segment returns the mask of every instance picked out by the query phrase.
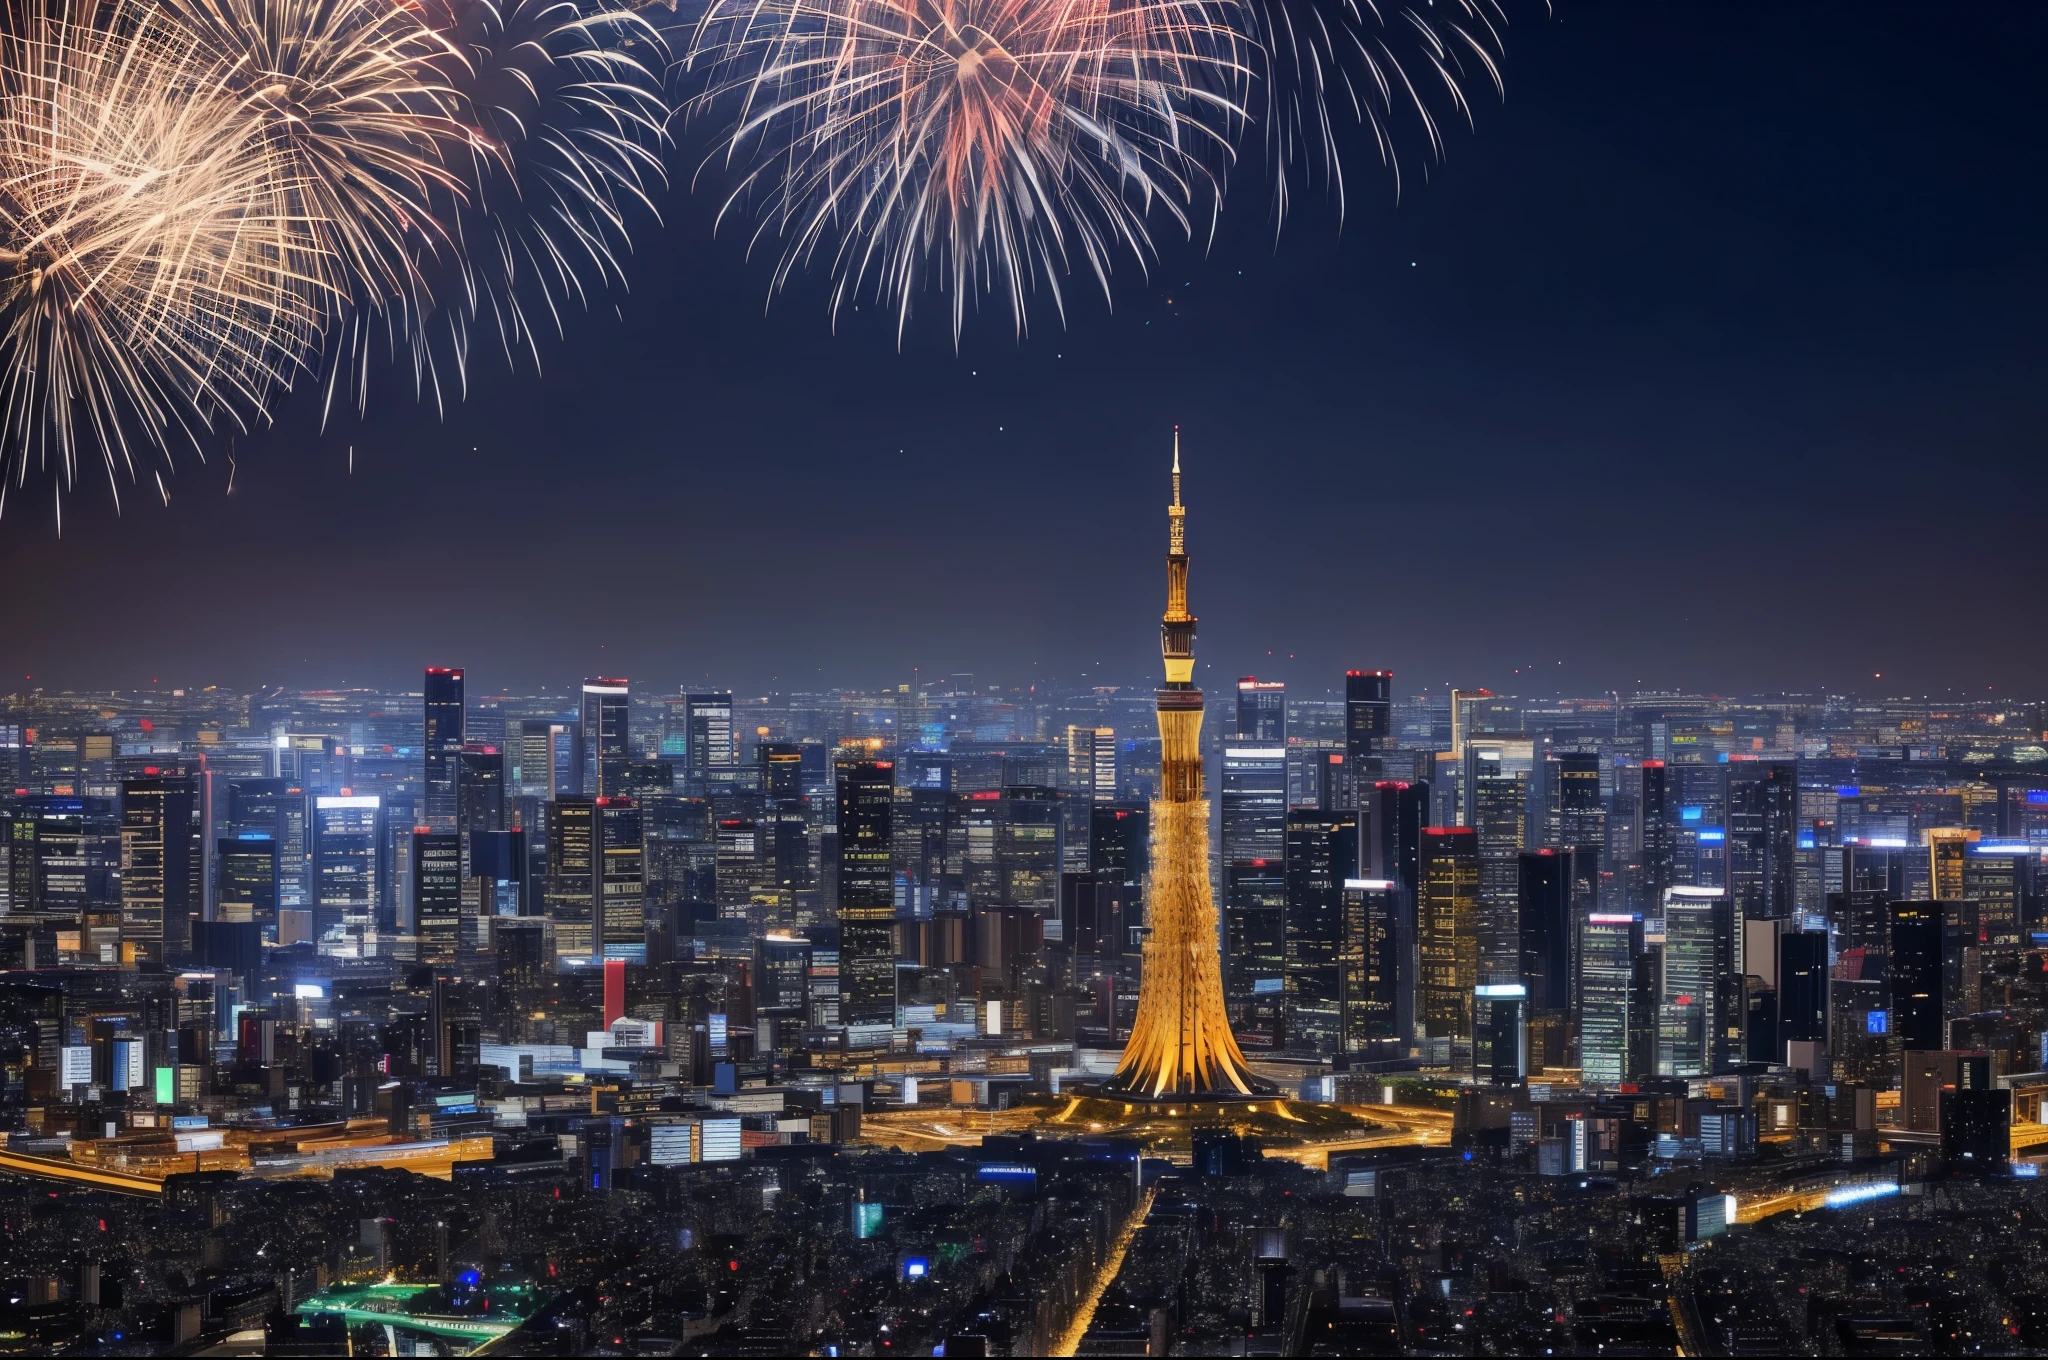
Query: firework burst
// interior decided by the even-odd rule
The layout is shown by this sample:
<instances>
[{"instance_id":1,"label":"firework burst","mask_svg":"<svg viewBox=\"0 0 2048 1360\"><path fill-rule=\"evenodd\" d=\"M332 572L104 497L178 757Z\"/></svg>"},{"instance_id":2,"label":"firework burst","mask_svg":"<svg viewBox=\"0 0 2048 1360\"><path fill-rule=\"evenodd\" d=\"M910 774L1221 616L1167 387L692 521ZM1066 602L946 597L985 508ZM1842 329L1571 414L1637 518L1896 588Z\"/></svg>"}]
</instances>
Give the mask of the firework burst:
<instances>
[{"instance_id":1,"label":"firework burst","mask_svg":"<svg viewBox=\"0 0 2048 1360\"><path fill-rule=\"evenodd\" d=\"M1506 16L1498 0L1447 0L1383 10L1374 0L1260 0L1249 10L1265 91L1264 142L1274 173L1279 217L1287 213L1290 173L1325 179L1343 215L1345 188L1338 130L1346 111L1370 132L1381 163L1392 171L1399 189L1402 145L1417 130L1431 160L1444 154L1443 112L1471 121L1467 84L1476 76L1504 94L1500 65Z\"/></svg>"},{"instance_id":2,"label":"firework burst","mask_svg":"<svg viewBox=\"0 0 2048 1360\"><path fill-rule=\"evenodd\" d=\"M894 309L900 342L916 294L934 280L948 295L956 343L971 299L1000 293L1021 335L1031 295L1042 286L1062 313L1061 281L1080 261L1107 293L1114 260L1126 253L1143 268L1153 253L1150 219L1154 210L1187 233L1203 201L1213 206L1221 189L1211 165L1228 157L1227 129L1239 115L1245 65L1236 33L1202 0L715 0L693 42L692 59L713 68L706 102L732 98L737 108L717 154L745 169L720 218L751 203L760 214L754 240L778 239L777 291L800 266L822 259L831 270L833 315L866 289Z\"/></svg>"},{"instance_id":3,"label":"firework burst","mask_svg":"<svg viewBox=\"0 0 2048 1360\"><path fill-rule=\"evenodd\" d=\"M137 479L136 454L222 418L244 421L289 379L319 339L320 279L297 271L319 260L320 248L291 210L285 169L252 138L240 98L220 60L152 7L120 1L95 8L11 8L0 21L0 396L5 410L6 488L22 485L31 467L56 470L59 524L63 491L75 483L80 444L98 445L118 501L120 472Z\"/></svg>"},{"instance_id":4,"label":"firework burst","mask_svg":"<svg viewBox=\"0 0 2048 1360\"><path fill-rule=\"evenodd\" d=\"M194 41L223 59L268 154L289 168L291 208L319 237L325 291L358 309L417 308L427 285L422 260L453 251L452 242L435 210L436 193L461 193L461 177L449 164L450 152L468 139L469 132L456 116L461 100L446 78L446 63L460 59L446 41L429 27L417 7L385 0L169 0Z\"/></svg>"},{"instance_id":5,"label":"firework burst","mask_svg":"<svg viewBox=\"0 0 2048 1360\"><path fill-rule=\"evenodd\" d=\"M476 330L495 337L509 364L523 349L539 367L538 341L546 330L560 334L564 309L587 306L591 291L626 285L622 254L630 248L628 217L637 210L654 215L651 194L666 182L661 157L670 110L661 88L669 54L656 29L632 12L603 5L587 10L571 0L428 0L427 19L460 59L448 64L448 83L461 93L463 120L470 131L463 173L465 200L448 202L445 216L461 239L458 282L428 321L450 340L460 377Z\"/></svg>"}]
</instances>

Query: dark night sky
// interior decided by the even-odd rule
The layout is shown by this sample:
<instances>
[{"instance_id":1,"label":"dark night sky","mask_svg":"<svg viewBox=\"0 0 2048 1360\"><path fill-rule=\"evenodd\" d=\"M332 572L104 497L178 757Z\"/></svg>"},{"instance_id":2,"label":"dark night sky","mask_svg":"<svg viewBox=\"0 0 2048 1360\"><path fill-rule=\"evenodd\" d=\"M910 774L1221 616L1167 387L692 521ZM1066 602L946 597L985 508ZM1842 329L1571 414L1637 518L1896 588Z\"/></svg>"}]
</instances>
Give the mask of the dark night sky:
<instances>
[{"instance_id":1,"label":"dark night sky","mask_svg":"<svg viewBox=\"0 0 2048 1360\"><path fill-rule=\"evenodd\" d=\"M1149 285L1124 261L1113 315L1076 279L1065 330L1044 310L1021 345L999 313L981 317L956 358L934 293L902 354L872 311L829 333L816 279L762 313L767 266L710 232L710 199L672 195L665 228L645 228L624 312L576 319L541 382L489 372L444 422L390 390L369 419L317 434L311 394L292 400L274 431L241 440L232 498L223 461L180 471L169 509L138 488L116 518L103 486L72 501L58 542L43 499L13 494L0 530L0 665L53 687L168 683L415 684L423 662L466 664L477 689L570 683L587 672L789 689L969 669L992 681L1091 674L1141 682L1155 670L1169 436L1182 424L1205 680L1255 669L1319 691L1343 665L1394 666L1404 692L1449 680L1513 691L1649 686L2038 693L2048 648L2035 593L2044 569L2044 192L2048 5L1556 3L1556 17L1515 2L1505 106L1486 98L1426 180L1415 157L1399 204L1361 145L1352 154L1353 213L1341 233L1322 201L1300 203L1275 252L1262 169L1242 167L1214 248L1170 248Z\"/></svg>"}]
</instances>

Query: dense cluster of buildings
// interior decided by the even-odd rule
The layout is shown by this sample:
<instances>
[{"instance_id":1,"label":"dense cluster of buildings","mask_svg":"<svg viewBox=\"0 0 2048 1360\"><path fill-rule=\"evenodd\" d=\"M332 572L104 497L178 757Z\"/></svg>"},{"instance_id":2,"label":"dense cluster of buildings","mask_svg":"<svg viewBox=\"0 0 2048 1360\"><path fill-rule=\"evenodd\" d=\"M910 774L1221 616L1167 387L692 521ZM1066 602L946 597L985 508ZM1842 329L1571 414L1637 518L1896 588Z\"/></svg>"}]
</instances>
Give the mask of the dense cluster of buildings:
<instances>
[{"instance_id":1,"label":"dense cluster of buildings","mask_svg":"<svg viewBox=\"0 0 2048 1360\"><path fill-rule=\"evenodd\" d=\"M679 1057L690 1041L747 1059L833 1042L870 1048L917 1028L927 1040L1011 1034L1113 1049L1126 1036L1140 980L1151 805L1159 759L1146 690L1020 691L971 684L739 700L728 692L643 696L622 680L594 680L569 698L471 695L460 670L433 668L422 693L30 695L12 701L0 734L0 950L8 967L93 980L163 976L182 1014L210 1000L218 1041L243 1041L233 1023L330 1026L333 991L369 977L559 989L622 967L636 986L677 966L716 963L734 995L725 1011L650 1015ZM1210 746L1215 887L1231 1026L1247 1053L1327 1059L1339 1068L1408 1063L1485 1077L1565 1071L1601 1087L1778 1065L1824 1080L1903 1090L1907 1052L1986 1052L1999 1072L2036 1070L2042 1018L2026 1008L2028 962L2043 942L2040 857L2048 847L2048 770L2035 706L1645 695L1530 702L1469 690L1395 701L1388 673L1350 672L1338 697L1290 698L1279 684L1245 679ZM208 1058L163 1016L49 1025L29 1051L30 1070L57 1088L150 1086ZM443 1019L421 1047L427 1066L475 1065L479 1046L590 1045L517 1008L482 1029Z\"/></svg>"}]
</instances>

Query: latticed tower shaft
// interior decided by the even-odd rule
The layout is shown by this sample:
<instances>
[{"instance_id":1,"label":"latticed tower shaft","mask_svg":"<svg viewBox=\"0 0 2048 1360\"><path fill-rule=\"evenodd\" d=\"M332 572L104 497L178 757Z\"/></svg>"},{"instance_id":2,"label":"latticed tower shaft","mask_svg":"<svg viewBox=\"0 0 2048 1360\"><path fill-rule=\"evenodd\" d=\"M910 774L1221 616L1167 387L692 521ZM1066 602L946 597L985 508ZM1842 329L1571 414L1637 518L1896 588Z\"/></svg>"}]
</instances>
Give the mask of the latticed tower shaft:
<instances>
[{"instance_id":1,"label":"latticed tower shaft","mask_svg":"<svg viewBox=\"0 0 2048 1360\"><path fill-rule=\"evenodd\" d=\"M1254 1082L1229 1027L1224 1005L1217 937L1218 920L1208 872L1208 815L1200 740L1205 699L1193 682L1195 618L1188 610L1185 528L1176 429L1169 527L1168 599L1160 630L1166 682L1156 697L1162 752L1160 791L1151 808L1152 864L1142 987L1136 1019L1119 1068L1107 1086L1113 1092L1149 1098L1253 1093Z\"/></svg>"}]
</instances>

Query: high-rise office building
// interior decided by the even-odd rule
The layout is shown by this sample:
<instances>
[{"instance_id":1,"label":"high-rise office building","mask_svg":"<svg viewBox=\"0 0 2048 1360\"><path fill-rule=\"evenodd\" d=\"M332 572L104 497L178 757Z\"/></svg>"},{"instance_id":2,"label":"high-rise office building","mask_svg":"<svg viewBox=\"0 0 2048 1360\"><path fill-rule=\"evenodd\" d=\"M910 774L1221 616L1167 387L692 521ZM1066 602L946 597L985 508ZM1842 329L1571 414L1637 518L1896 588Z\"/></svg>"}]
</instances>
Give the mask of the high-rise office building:
<instances>
[{"instance_id":1,"label":"high-rise office building","mask_svg":"<svg viewBox=\"0 0 2048 1360\"><path fill-rule=\"evenodd\" d=\"M1282 746L1286 745L1286 691L1284 681L1260 681L1254 676L1245 676L1237 682L1235 737L1244 744Z\"/></svg>"},{"instance_id":2,"label":"high-rise office building","mask_svg":"<svg viewBox=\"0 0 2048 1360\"><path fill-rule=\"evenodd\" d=\"M1058 900L1058 878L1064 862L1063 841L1064 824L1062 796L1055 788L1032 785L1005 786L996 804L995 837L996 891L992 902L1003 907L1024 908L1050 915Z\"/></svg>"},{"instance_id":3,"label":"high-rise office building","mask_svg":"<svg viewBox=\"0 0 2048 1360\"><path fill-rule=\"evenodd\" d=\"M232 837L217 838L215 862L216 884L215 903L216 921L254 924L260 937L275 942L279 896L279 848L277 840L258 832L245 832Z\"/></svg>"},{"instance_id":4,"label":"high-rise office building","mask_svg":"<svg viewBox=\"0 0 2048 1360\"><path fill-rule=\"evenodd\" d=\"M1089 802L1110 802L1115 800L1118 788L1118 743L1114 728L1070 725L1067 729L1067 771L1066 790Z\"/></svg>"},{"instance_id":5,"label":"high-rise office building","mask_svg":"<svg viewBox=\"0 0 2048 1360\"><path fill-rule=\"evenodd\" d=\"M424 676L423 703L424 823L437 830L454 830L456 815L456 757L466 743L464 673L460 668L427 667Z\"/></svg>"},{"instance_id":6,"label":"high-rise office building","mask_svg":"<svg viewBox=\"0 0 2048 1360\"><path fill-rule=\"evenodd\" d=\"M382 801L378 795L344 793L318 796L314 799L313 826L314 903L312 923L316 939L337 928L356 936L375 929L380 905Z\"/></svg>"},{"instance_id":7,"label":"high-rise office building","mask_svg":"<svg viewBox=\"0 0 2048 1360\"><path fill-rule=\"evenodd\" d=\"M2016 956L2028 930L2041 920L2042 871L2038 848L2025 842L2008 840L1983 840L1966 847L1961 873L1962 899L1975 904L1988 955L2010 959Z\"/></svg>"},{"instance_id":8,"label":"high-rise office building","mask_svg":"<svg viewBox=\"0 0 2048 1360\"><path fill-rule=\"evenodd\" d=\"M1358 789L1382 773L1381 750L1390 738L1392 706L1391 697L1392 672L1381 670L1349 670L1345 675L1345 755L1351 778Z\"/></svg>"},{"instance_id":9,"label":"high-rise office building","mask_svg":"<svg viewBox=\"0 0 2048 1360\"><path fill-rule=\"evenodd\" d=\"M1344 942L1343 884L1359 874L1356 813L1330 813L1315 809L1297 809L1289 814L1286 834L1285 967L1285 1033L1287 1046L1294 1051L1330 1054L1340 1050L1342 1038L1339 965Z\"/></svg>"},{"instance_id":10,"label":"high-rise office building","mask_svg":"<svg viewBox=\"0 0 2048 1360\"><path fill-rule=\"evenodd\" d=\"M1471 1003L1479 969L1478 926L1480 863L1476 831L1465 827L1426 827L1421 835L1416 913L1417 980L1416 1021L1419 1038L1469 1044L1472 1033Z\"/></svg>"},{"instance_id":11,"label":"high-rise office building","mask_svg":"<svg viewBox=\"0 0 2048 1360\"><path fill-rule=\"evenodd\" d=\"M785 928L794 920L798 893L812 888L811 849L803 775L804 746L795 743L763 742L756 748L763 812L759 825L762 839L761 860L771 871Z\"/></svg>"},{"instance_id":12,"label":"high-rise office building","mask_svg":"<svg viewBox=\"0 0 2048 1360\"><path fill-rule=\"evenodd\" d=\"M1484 980L1513 981L1519 972L1519 936L1515 918L1518 886L1518 855L1527 843L1527 783L1524 771L1508 768L1487 748L1474 748L1476 769L1468 783L1472 791L1470 824L1475 833L1480 865L1478 924L1481 974Z\"/></svg>"},{"instance_id":13,"label":"high-rise office building","mask_svg":"<svg viewBox=\"0 0 2048 1360\"><path fill-rule=\"evenodd\" d=\"M893 939L895 911L891 853L895 769L892 761L849 760L837 766L838 838L838 888L840 1016L845 1025L894 1025L896 1018L896 961ZM1053 879L1057 893L1057 863Z\"/></svg>"},{"instance_id":14,"label":"high-rise office building","mask_svg":"<svg viewBox=\"0 0 2048 1360\"><path fill-rule=\"evenodd\" d=\"M1338 964L1339 1051L1353 1058L1380 1059L1404 1056L1403 1034L1412 1027L1412 968L1408 960L1413 936L1401 928L1400 911L1405 896L1398 882L1380 878L1348 878L1341 887L1341 939Z\"/></svg>"},{"instance_id":15,"label":"high-rise office building","mask_svg":"<svg viewBox=\"0 0 2048 1360\"><path fill-rule=\"evenodd\" d=\"M1645 760L1639 769L1640 799L1638 810L1639 857L1641 877L1637 898L1628 903L1633 911L1651 911L1662 905L1664 892L1674 884L1673 809L1669 803L1665 762L1661 760Z\"/></svg>"},{"instance_id":16,"label":"high-rise office building","mask_svg":"<svg viewBox=\"0 0 2048 1360\"><path fill-rule=\"evenodd\" d=\"M1717 764L1672 764L1666 767L1672 814L1673 884L1708 888L1726 887L1727 765Z\"/></svg>"},{"instance_id":17,"label":"high-rise office building","mask_svg":"<svg viewBox=\"0 0 2048 1360\"><path fill-rule=\"evenodd\" d=\"M626 768L632 759L629 742L630 694L627 679L598 677L582 684L581 728L584 751L584 791L595 798L623 793Z\"/></svg>"},{"instance_id":18,"label":"high-rise office building","mask_svg":"<svg viewBox=\"0 0 2048 1360\"><path fill-rule=\"evenodd\" d=\"M1476 986L1473 999L1474 1029L1472 1072L1476 1081L1497 1086L1514 1086L1531 1074L1528 1027L1528 1000L1525 987L1518 983L1495 983Z\"/></svg>"},{"instance_id":19,"label":"high-rise office building","mask_svg":"<svg viewBox=\"0 0 2048 1360\"><path fill-rule=\"evenodd\" d=\"M1105 1087L1113 1093L1156 1099L1219 1092L1250 1093L1257 1088L1229 1025L1223 994L1216 907L1211 888L1204 772L1200 736L1205 700L1193 677L1196 618L1188 610L1188 567L1176 429L1172 504L1169 509L1168 599L1160 630L1165 682L1155 698L1162 752L1158 795L1153 805L1156 853L1147 919L1151 932L1144 945L1144 972L1138 1012L1119 1067ZM1285 786L1284 748L1278 748L1283 842Z\"/></svg>"},{"instance_id":20,"label":"high-rise office building","mask_svg":"<svg viewBox=\"0 0 2048 1360\"><path fill-rule=\"evenodd\" d=\"M557 958L590 961L597 955L597 824L595 799L583 796L563 796L547 804L547 873L544 894L546 913L552 923Z\"/></svg>"},{"instance_id":21,"label":"high-rise office building","mask_svg":"<svg viewBox=\"0 0 2048 1360\"><path fill-rule=\"evenodd\" d=\"M1247 746L1228 744L1223 749L1223 775L1220 803L1221 850L1223 863L1257 859L1278 861L1284 858L1287 814L1286 748L1282 746Z\"/></svg>"},{"instance_id":22,"label":"high-rise office building","mask_svg":"<svg viewBox=\"0 0 2048 1360\"><path fill-rule=\"evenodd\" d=\"M1592 751L1561 751L1551 753L1543 763L1543 820L1540 844L1551 848L1574 847L1600 847L1606 843L1606 807L1601 792L1600 754Z\"/></svg>"},{"instance_id":23,"label":"high-rise office building","mask_svg":"<svg viewBox=\"0 0 2048 1360\"><path fill-rule=\"evenodd\" d=\"M411 834L408 920L400 928L418 938L418 958L422 963L451 964L458 958L462 909L463 867L462 841L458 832L419 826Z\"/></svg>"},{"instance_id":24,"label":"high-rise office building","mask_svg":"<svg viewBox=\"0 0 2048 1360\"><path fill-rule=\"evenodd\" d=\"M739 767L740 735L734 719L733 694L729 691L688 693L684 699L687 730L687 760L686 791L698 796L709 796L714 790L730 786Z\"/></svg>"},{"instance_id":25,"label":"high-rise office building","mask_svg":"<svg viewBox=\"0 0 2048 1360\"><path fill-rule=\"evenodd\" d=\"M1576 922L1580 915L1574 911L1574 862L1578 851L1545 848L1518 855L1518 913L1520 980L1525 989L1531 1072L1570 1065L1571 1011L1573 1000L1572 956Z\"/></svg>"},{"instance_id":26,"label":"high-rise office building","mask_svg":"<svg viewBox=\"0 0 2048 1360\"><path fill-rule=\"evenodd\" d=\"M594 800L597 825L598 877L596 937L598 954L606 961L646 962L646 884L641 811L632 798L602 796Z\"/></svg>"},{"instance_id":27,"label":"high-rise office building","mask_svg":"<svg viewBox=\"0 0 2048 1360\"><path fill-rule=\"evenodd\" d=\"M1731 906L1723 889L1681 885L1667 891L1664 904L1664 939L1658 1015L1658 1075L1672 1077L1706 1075L1720 1068L1729 1038L1722 1028L1724 994L1734 978L1728 962L1732 953Z\"/></svg>"},{"instance_id":28,"label":"high-rise office building","mask_svg":"<svg viewBox=\"0 0 2048 1360\"><path fill-rule=\"evenodd\" d=\"M1944 953L1945 936L1942 904L1930 900L1891 903L1888 968L1889 1014L1887 1029L1895 1051L1947 1049Z\"/></svg>"},{"instance_id":29,"label":"high-rise office building","mask_svg":"<svg viewBox=\"0 0 2048 1360\"><path fill-rule=\"evenodd\" d=\"M120 877L121 935L123 946L138 961L162 963L181 960L190 952L191 922L200 910L199 865L195 852L197 787L189 776L146 775L121 784Z\"/></svg>"},{"instance_id":30,"label":"high-rise office building","mask_svg":"<svg viewBox=\"0 0 2048 1360\"><path fill-rule=\"evenodd\" d=\"M1729 765L1726 827L1727 881L1737 920L1790 918L1795 909L1795 871L1799 793L1793 764L1789 762L1744 762Z\"/></svg>"},{"instance_id":31,"label":"high-rise office building","mask_svg":"<svg viewBox=\"0 0 2048 1360\"><path fill-rule=\"evenodd\" d=\"M1283 860L1230 861L1224 865L1224 979L1226 1012L1234 1034L1263 1048L1277 1048L1285 1041L1284 1018L1286 980L1288 875Z\"/></svg>"},{"instance_id":32,"label":"high-rise office building","mask_svg":"<svg viewBox=\"0 0 2048 1360\"><path fill-rule=\"evenodd\" d=\"M278 888L277 903L280 909L306 909L311 905L310 868L310 807L304 791L283 778L239 778L229 781L229 830L234 835L254 834L267 836L277 843Z\"/></svg>"},{"instance_id":33,"label":"high-rise office building","mask_svg":"<svg viewBox=\"0 0 2048 1360\"><path fill-rule=\"evenodd\" d=\"M1582 1078L1589 1085L1612 1086L1654 1074L1655 999L1652 989L1644 987L1641 975L1645 968L1642 919L1634 913L1593 913L1584 922L1578 954L1578 988L1579 1055Z\"/></svg>"},{"instance_id":34,"label":"high-rise office building","mask_svg":"<svg viewBox=\"0 0 2048 1360\"><path fill-rule=\"evenodd\" d=\"M519 724L518 767L516 781L518 796L545 801L553 797L581 794L583 761L579 724L573 721L554 719L527 719Z\"/></svg>"},{"instance_id":35,"label":"high-rise office building","mask_svg":"<svg viewBox=\"0 0 2048 1360\"><path fill-rule=\"evenodd\" d=\"M456 775L456 815L451 828L464 838L466 864L469 839L507 828L505 764L503 754L495 746L473 745L458 752L454 759Z\"/></svg>"},{"instance_id":36,"label":"high-rise office building","mask_svg":"<svg viewBox=\"0 0 2048 1360\"><path fill-rule=\"evenodd\" d=\"M1980 842L1983 834L1977 828L1957 827L1930 827L1927 836L1929 855L1929 893L1934 900L1948 902L1964 901L1963 880L1963 866L1967 859L1969 845Z\"/></svg>"}]
</instances>

